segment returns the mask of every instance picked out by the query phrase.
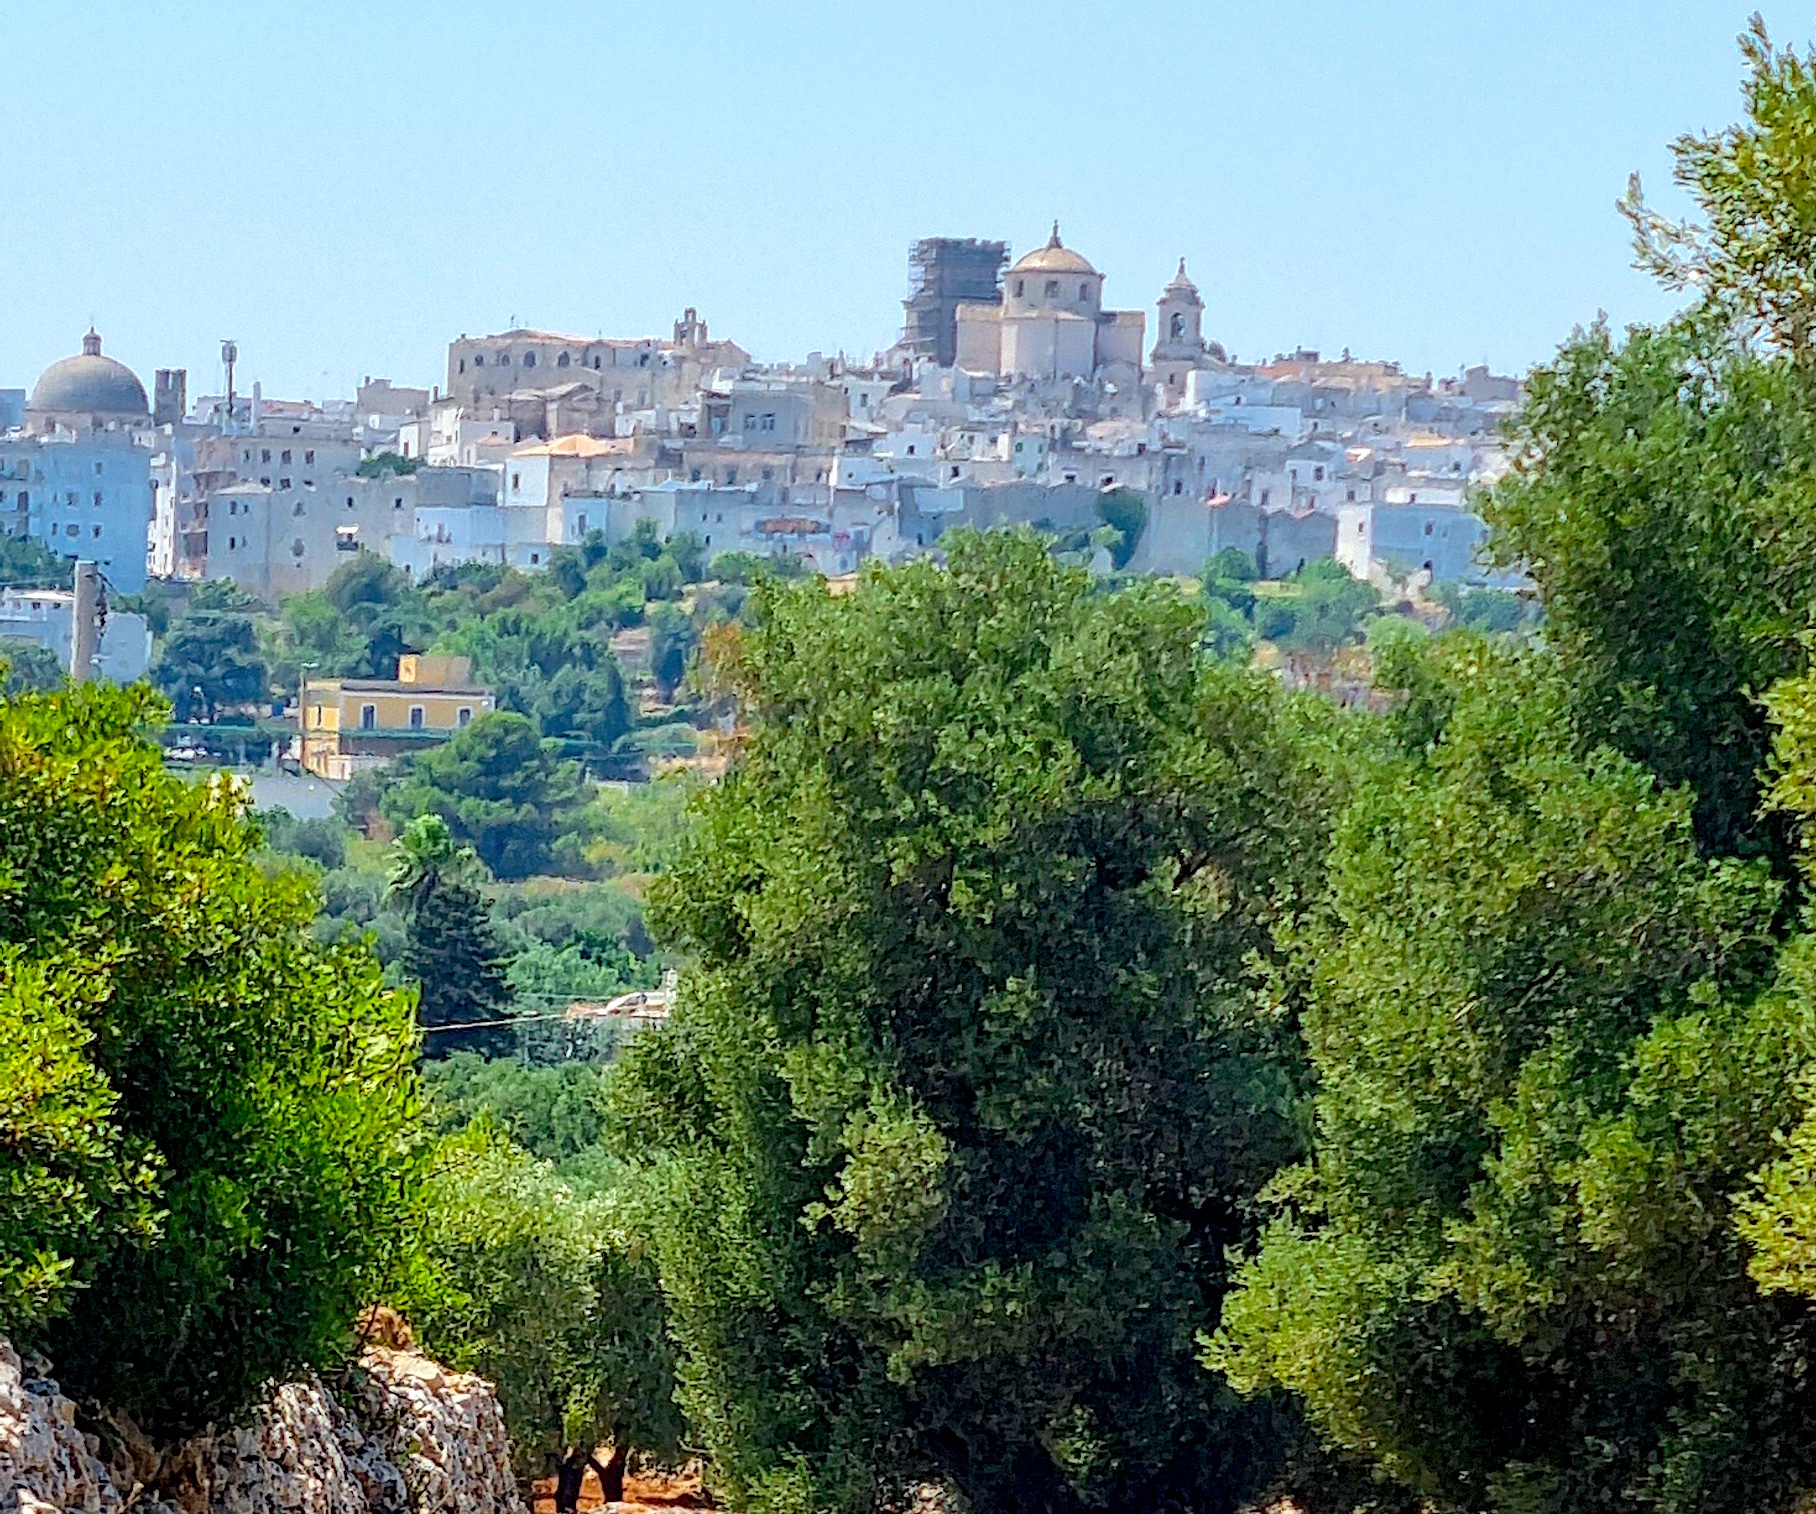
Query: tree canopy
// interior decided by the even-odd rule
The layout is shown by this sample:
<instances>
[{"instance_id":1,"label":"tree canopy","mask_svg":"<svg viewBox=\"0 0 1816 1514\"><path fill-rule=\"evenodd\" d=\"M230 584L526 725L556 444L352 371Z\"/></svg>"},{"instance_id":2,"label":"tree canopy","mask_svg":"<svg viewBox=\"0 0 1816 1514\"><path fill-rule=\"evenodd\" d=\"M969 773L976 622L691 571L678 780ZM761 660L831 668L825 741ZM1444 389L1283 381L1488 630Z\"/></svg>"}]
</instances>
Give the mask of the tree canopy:
<instances>
[{"instance_id":1,"label":"tree canopy","mask_svg":"<svg viewBox=\"0 0 1816 1514\"><path fill-rule=\"evenodd\" d=\"M160 713L148 692L89 686L0 702L0 1139L0 1332L52 1352L63 1381L160 1429L192 1427L240 1410L272 1378L332 1359L397 1256L410 1226L418 1131L414 1035L404 997L383 988L378 965L365 950L318 947L306 933L315 902L297 877L267 877L253 862L258 839L231 784L195 784L165 774L147 731Z\"/></svg>"},{"instance_id":2,"label":"tree canopy","mask_svg":"<svg viewBox=\"0 0 1816 1514\"><path fill-rule=\"evenodd\" d=\"M1244 1239L1249 1200L1298 1145L1291 1061L1246 991L1253 953L1268 953L1272 890L1316 870L1325 780L1288 734L1301 718L1263 679L1199 659L1197 610L1159 585L1103 595L1026 533L949 537L950 563L869 571L854 594L834 599L818 586L773 595L730 669L752 728L738 768L702 798L694 836L652 893L659 923L699 960L670 1028L634 1042L610 1091L627 1152L653 1167L655 1239L682 1363L683 1402L736 1502L748 1508L867 1508L921 1479L947 1480L983 1508L1058 1509L1177 1499L1199 1509L1231 1508L1267 1486L1296 1444L1290 1408L1237 1402L1192 1363L1192 1334L1214 1322L1230 1246Z\"/></svg>"}]
</instances>

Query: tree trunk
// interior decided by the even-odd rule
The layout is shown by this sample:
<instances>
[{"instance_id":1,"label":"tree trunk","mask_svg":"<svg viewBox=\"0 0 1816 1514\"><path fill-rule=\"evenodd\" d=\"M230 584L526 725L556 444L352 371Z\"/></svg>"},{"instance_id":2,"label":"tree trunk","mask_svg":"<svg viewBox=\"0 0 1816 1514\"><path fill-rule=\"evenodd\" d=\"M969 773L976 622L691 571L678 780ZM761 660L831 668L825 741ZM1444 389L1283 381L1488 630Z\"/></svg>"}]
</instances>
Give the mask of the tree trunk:
<instances>
[{"instance_id":1,"label":"tree trunk","mask_svg":"<svg viewBox=\"0 0 1816 1514\"><path fill-rule=\"evenodd\" d=\"M591 1463L599 1478L603 1500L608 1503L622 1502L624 1495L624 1482L626 1465L628 1457L628 1444L620 1439L615 1441L607 1463L602 1466L595 1460Z\"/></svg>"},{"instance_id":2,"label":"tree trunk","mask_svg":"<svg viewBox=\"0 0 1816 1514\"><path fill-rule=\"evenodd\" d=\"M570 1449L558 1464L556 1477L555 1504L556 1514L576 1514L584 1479L591 1455L588 1449Z\"/></svg>"}]
</instances>

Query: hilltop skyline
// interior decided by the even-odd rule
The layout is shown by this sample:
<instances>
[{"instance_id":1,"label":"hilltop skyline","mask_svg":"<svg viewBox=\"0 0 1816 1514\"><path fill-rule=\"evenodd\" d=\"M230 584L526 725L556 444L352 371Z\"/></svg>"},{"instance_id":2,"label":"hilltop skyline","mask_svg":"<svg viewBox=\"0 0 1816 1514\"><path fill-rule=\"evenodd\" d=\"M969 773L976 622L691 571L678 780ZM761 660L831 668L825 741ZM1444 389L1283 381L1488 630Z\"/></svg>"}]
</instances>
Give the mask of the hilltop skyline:
<instances>
[{"instance_id":1,"label":"hilltop skyline","mask_svg":"<svg viewBox=\"0 0 1816 1514\"><path fill-rule=\"evenodd\" d=\"M1743 11L1709 3L1623 3L1593 9L1544 4L1432 16L1307 2L1254 15L1137 3L1107 18L1084 6L1050 7L1036 26L943 3L864 11L799 5L781 20L708 5L683 37L656 15L613 6L582 16L453 4L428 22L331 3L283 24L224 6L203 6L180 35L150 16L125 16L94 32L49 10L14 18L20 52L40 59L0 101L0 128L17 147L0 277L16 295L0 344L0 386L20 387L76 348L91 319L134 370L187 366L197 392L215 386L221 337L240 341L243 381L296 397L348 394L367 373L437 383L449 338L517 325L607 335L661 334L687 305L766 361L841 350L866 358L898 334L910 241L933 234L1005 238L1018 255L1042 242L1053 218L1105 274L1116 306L1149 311L1182 254L1206 294L1206 331L1245 359L1310 345L1448 374L1474 362L1519 372L1604 306L1615 323L1663 317L1671 302L1628 266L1628 233L1611 206L1634 168L1664 208L1677 208L1665 143L1733 115ZM1794 16L1766 17L1791 42Z\"/></svg>"}]
</instances>

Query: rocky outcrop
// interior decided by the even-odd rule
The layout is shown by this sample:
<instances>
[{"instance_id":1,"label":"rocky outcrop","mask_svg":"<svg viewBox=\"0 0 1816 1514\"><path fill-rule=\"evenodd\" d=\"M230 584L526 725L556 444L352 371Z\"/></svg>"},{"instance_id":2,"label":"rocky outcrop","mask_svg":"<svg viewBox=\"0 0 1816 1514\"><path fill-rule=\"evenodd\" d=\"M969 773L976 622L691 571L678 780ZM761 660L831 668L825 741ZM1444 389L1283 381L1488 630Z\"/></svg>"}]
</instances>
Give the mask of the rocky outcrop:
<instances>
[{"instance_id":1,"label":"rocky outcrop","mask_svg":"<svg viewBox=\"0 0 1816 1514\"><path fill-rule=\"evenodd\" d=\"M98 1454L99 1442L78 1430L76 1405L64 1396L41 1360L24 1361L6 1340L0 1339L0 1514L116 1514L124 1505L120 1494Z\"/></svg>"},{"instance_id":2,"label":"rocky outcrop","mask_svg":"<svg viewBox=\"0 0 1816 1514\"><path fill-rule=\"evenodd\" d=\"M39 1362L27 1363L0 1340L0 1514L291 1514L523 1514L500 1409L490 1384L477 1377L450 1372L413 1353L374 1347L334 1391L315 1377L283 1385L240 1426L213 1432L160 1452L124 1424L113 1437L111 1464L101 1461L101 1443L77 1427L76 1410Z\"/></svg>"}]
</instances>

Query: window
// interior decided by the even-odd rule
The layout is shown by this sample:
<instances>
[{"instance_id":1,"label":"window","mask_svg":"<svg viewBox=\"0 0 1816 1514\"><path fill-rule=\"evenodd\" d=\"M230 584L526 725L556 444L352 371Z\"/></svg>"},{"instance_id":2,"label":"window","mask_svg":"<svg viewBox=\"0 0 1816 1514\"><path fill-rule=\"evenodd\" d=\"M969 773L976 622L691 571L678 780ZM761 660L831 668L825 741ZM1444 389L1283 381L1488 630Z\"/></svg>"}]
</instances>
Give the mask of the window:
<instances>
[{"instance_id":1,"label":"window","mask_svg":"<svg viewBox=\"0 0 1816 1514\"><path fill-rule=\"evenodd\" d=\"M280 477L278 481L278 489L288 491L292 486L292 480L288 477Z\"/></svg>"},{"instance_id":2,"label":"window","mask_svg":"<svg viewBox=\"0 0 1816 1514\"><path fill-rule=\"evenodd\" d=\"M1356 491L1353 487L1346 491L1346 498L1348 503L1355 503L1357 496Z\"/></svg>"},{"instance_id":3,"label":"window","mask_svg":"<svg viewBox=\"0 0 1816 1514\"><path fill-rule=\"evenodd\" d=\"M473 711L470 707L459 707L457 714L457 724L463 728L471 722Z\"/></svg>"},{"instance_id":4,"label":"window","mask_svg":"<svg viewBox=\"0 0 1816 1514\"><path fill-rule=\"evenodd\" d=\"M1183 481L1176 479L1173 484L1172 492L1175 496L1183 494Z\"/></svg>"},{"instance_id":5,"label":"window","mask_svg":"<svg viewBox=\"0 0 1816 1514\"><path fill-rule=\"evenodd\" d=\"M299 559L305 555L306 548L303 539L299 537L294 539L291 548L292 555Z\"/></svg>"},{"instance_id":6,"label":"window","mask_svg":"<svg viewBox=\"0 0 1816 1514\"><path fill-rule=\"evenodd\" d=\"M95 508L100 508L103 504L103 493L100 491L94 491L92 495L92 503Z\"/></svg>"},{"instance_id":7,"label":"window","mask_svg":"<svg viewBox=\"0 0 1816 1514\"><path fill-rule=\"evenodd\" d=\"M394 510L403 508L404 504L404 499L402 496L394 497Z\"/></svg>"},{"instance_id":8,"label":"window","mask_svg":"<svg viewBox=\"0 0 1816 1514\"><path fill-rule=\"evenodd\" d=\"M570 366L570 354L565 351L558 355L556 367L564 369Z\"/></svg>"},{"instance_id":9,"label":"window","mask_svg":"<svg viewBox=\"0 0 1816 1514\"><path fill-rule=\"evenodd\" d=\"M336 527L335 539L336 549L340 551L357 551L359 546L357 525L341 525Z\"/></svg>"},{"instance_id":10,"label":"window","mask_svg":"<svg viewBox=\"0 0 1816 1514\"><path fill-rule=\"evenodd\" d=\"M594 355L592 362L592 366L595 371L601 369L601 359L599 355Z\"/></svg>"},{"instance_id":11,"label":"window","mask_svg":"<svg viewBox=\"0 0 1816 1514\"><path fill-rule=\"evenodd\" d=\"M511 362L511 358L510 353L506 352L500 354L496 360L497 365L502 366L508 366Z\"/></svg>"},{"instance_id":12,"label":"window","mask_svg":"<svg viewBox=\"0 0 1816 1514\"><path fill-rule=\"evenodd\" d=\"M1261 507L1266 508L1270 501L1270 491L1266 489L1262 489L1260 497L1260 503Z\"/></svg>"},{"instance_id":13,"label":"window","mask_svg":"<svg viewBox=\"0 0 1816 1514\"><path fill-rule=\"evenodd\" d=\"M260 461L265 464L269 464L272 459L271 450L270 448L261 449L261 456Z\"/></svg>"},{"instance_id":14,"label":"window","mask_svg":"<svg viewBox=\"0 0 1816 1514\"><path fill-rule=\"evenodd\" d=\"M262 487L270 488L272 480L269 476L262 476L259 481Z\"/></svg>"},{"instance_id":15,"label":"window","mask_svg":"<svg viewBox=\"0 0 1816 1514\"><path fill-rule=\"evenodd\" d=\"M304 461L306 465L313 465L315 461L315 452L312 448L304 452Z\"/></svg>"},{"instance_id":16,"label":"window","mask_svg":"<svg viewBox=\"0 0 1816 1514\"><path fill-rule=\"evenodd\" d=\"M1183 339L1185 332L1185 319L1182 313L1174 313L1170 319L1169 327L1170 337L1175 340Z\"/></svg>"},{"instance_id":17,"label":"window","mask_svg":"<svg viewBox=\"0 0 1816 1514\"><path fill-rule=\"evenodd\" d=\"M587 516L584 512L576 516L575 527L576 536L583 538L587 533L588 527Z\"/></svg>"},{"instance_id":18,"label":"window","mask_svg":"<svg viewBox=\"0 0 1816 1514\"><path fill-rule=\"evenodd\" d=\"M1024 281L1020 279L1016 279L1014 286L1014 294L1018 299L1024 296Z\"/></svg>"},{"instance_id":19,"label":"window","mask_svg":"<svg viewBox=\"0 0 1816 1514\"><path fill-rule=\"evenodd\" d=\"M540 564L540 552L532 552L530 555L530 562L533 567Z\"/></svg>"},{"instance_id":20,"label":"window","mask_svg":"<svg viewBox=\"0 0 1816 1514\"><path fill-rule=\"evenodd\" d=\"M360 711L360 728L364 730L371 730L376 728L377 722L377 710L375 704L363 704Z\"/></svg>"},{"instance_id":21,"label":"window","mask_svg":"<svg viewBox=\"0 0 1816 1514\"><path fill-rule=\"evenodd\" d=\"M1323 466L1318 466L1314 468L1314 482L1320 482L1324 481L1325 475L1325 470Z\"/></svg>"},{"instance_id":22,"label":"window","mask_svg":"<svg viewBox=\"0 0 1816 1514\"><path fill-rule=\"evenodd\" d=\"M466 370L466 360L464 359L459 360L458 371L463 374Z\"/></svg>"},{"instance_id":23,"label":"window","mask_svg":"<svg viewBox=\"0 0 1816 1514\"><path fill-rule=\"evenodd\" d=\"M291 449L283 449L280 456L280 463L289 464L293 461Z\"/></svg>"},{"instance_id":24,"label":"window","mask_svg":"<svg viewBox=\"0 0 1816 1514\"><path fill-rule=\"evenodd\" d=\"M527 369L536 367L536 355L534 351L527 353L523 361L523 366Z\"/></svg>"},{"instance_id":25,"label":"window","mask_svg":"<svg viewBox=\"0 0 1816 1514\"><path fill-rule=\"evenodd\" d=\"M513 472L512 477L511 486L513 492L520 492L521 486L521 478L519 473Z\"/></svg>"},{"instance_id":26,"label":"window","mask_svg":"<svg viewBox=\"0 0 1816 1514\"><path fill-rule=\"evenodd\" d=\"M486 364L483 354L475 354L473 358L474 367L482 367Z\"/></svg>"},{"instance_id":27,"label":"window","mask_svg":"<svg viewBox=\"0 0 1816 1514\"><path fill-rule=\"evenodd\" d=\"M96 539L100 538L102 534L102 528L100 524L95 524L92 528L92 537Z\"/></svg>"},{"instance_id":28,"label":"window","mask_svg":"<svg viewBox=\"0 0 1816 1514\"><path fill-rule=\"evenodd\" d=\"M229 550L236 550L238 546L238 542L236 537L230 535L228 539L228 546Z\"/></svg>"},{"instance_id":29,"label":"window","mask_svg":"<svg viewBox=\"0 0 1816 1514\"><path fill-rule=\"evenodd\" d=\"M410 706L408 718L410 730L423 730L425 721L425 711L423 706Z\"/></svg>"},{"instance_id":30,"label":"window","mask_svg":"<svg viewBox=\"0 0 1816 1514\"><path fill-rule=\"evenodd\" d=\"M101 476L103 472L103 465L99 460L93 464L95 476Z\"/></svg>"},{"instance_id":31,"label":"window","mask_svg":"<svg viewBox=\"0 0 1816 1514\"><path fill-rule=\"evenodd\" d=\"M302 517L305 512L305 506L303 501L299 499L295 503L293 507L293 516L298 517Z\"/></svg>"},{"instance_id":32,"label":"window","mask_svg":"<svg viewBox=\"0 0 1816 1514\"><path fill-rule=\"evenodd\" d=\"M726 467L724 480L726 485L734 485L737 481L737 470L735 466Z\"/></svg>"},{"instance_id":33,"label":"window","mask_svg":"<svg viewBox=\"0 0 1816 1514\"><path fill-rule=\"evenodd\" d=\"M349 510L355 507L355 500L353 496L347 496L346 501L346 506Z\"/></svg>"},{"instance_id":34,"label":"window","mask_svg":"<svg viewBox=\"0 0 1816 1514\"><path fill-rule=\"evenodd\" d=\"M1426 521L1423 527L1423 534L1428 537L1432 536L1434 531L1434 524L1430 521Z\"/></svg>"},{"instance_id":35,"label":"window","mask_svg":"<svg viewBox=\"0 0 1816 1514\"><path fill-rule=\"evenodd\" d=\"M1089 298L1089 285L1081 282L1079 286L1079 293L1078 297L1081 302L1088 302Z\"/></svg>"},{"instance_id":36,"label":"window","mask_svg":"<svg viewBox=\"0 0 1816 1514\"><path fill-rule=\"evenodd\" d=\"M18 501L19 506L22 510L28 508L30 503L30 495L28 490L23 490L19 492Z\"/></svg>"}]
</instances>

